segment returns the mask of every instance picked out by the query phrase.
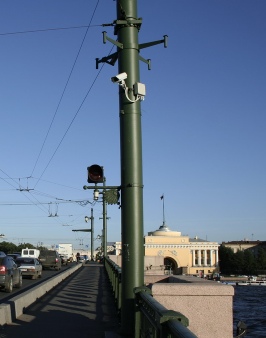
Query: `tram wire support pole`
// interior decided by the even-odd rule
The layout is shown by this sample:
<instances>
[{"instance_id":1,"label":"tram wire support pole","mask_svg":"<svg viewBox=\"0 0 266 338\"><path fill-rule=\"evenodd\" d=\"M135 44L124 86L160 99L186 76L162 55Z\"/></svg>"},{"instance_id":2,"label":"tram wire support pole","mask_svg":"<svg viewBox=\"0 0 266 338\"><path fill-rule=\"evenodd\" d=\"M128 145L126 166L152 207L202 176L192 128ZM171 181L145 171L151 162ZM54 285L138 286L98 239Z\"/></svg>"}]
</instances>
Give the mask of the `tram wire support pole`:
<instances>
[{"instance_id":1,"label":"tram wire support pole","mask_svg":"<svg viewBox=\"0 0 266 338\"><path fill-rule=\"evenodd\" d=\"M104 259L107 255L107 219L108 221L109 217L107 217L107 209L106 192L106 188L105 190L106 185L105 184L106 180L104 177L103 190L101 193L103 197L102 199L103 205L103 217L101 218L99 218L103 220L103 232L102 237L103 247L103 251Z\"/></svg>"},{"instance_id":2,"label":"tram wire support pole","mask_svg":"<svg viewBox=\"0 0 266 338\"><path fill-rule=\"evenodd\" d=\"M140 313L137 312L135 301L134 288L144 286L144 263L143 200L142 146L141 123L141 116L140 101L145 97L145 86L139 82L139 61L145 62L150 70L151 63L149 59L145 60L139 53L140 49L163 43L166 48L168 39L166 34L162 40L141 44L138 43L138 34L143 20L137 17L137 0L116 0L117 18L113 23L116 40L109 38L105 32L103 32L103 42L109 41L117 47L117 52L105 57L96 59L96 68L98 69L99 63L104 62L113 66L118 59L118 70L119 74L110 79L115 83L119 83L119 107L120 125L121 187L121 224L122 246L122 280L121 319L121 335L132 336L134 331L136 338L140 329Z\"/></svg>"},{"instance_id":3,"label":"tram wire support pole","mask_svg":"<svg viewBox=\"0 0 266 338\"><path fill-rule=\"evenodd\" d=\"M89 222L87 221L91 220L91 261L93 260L94 254L94 223L93 208L91 208L91 217L85 216L85 222Z\"/></svg>"},{"instance_id":4,"label":"tram wire support pole","mask_svg":"<svg viewBox=\"0 0 266 338\"><path fill-rule=\"evenodd\" d=\"M103 189L103 195L102 193L103 199L102 197L103 209L103 249L104 259L106 258L107 252L107 209L105 197L105 192ZM103 187L107 186L106 185L106 179L104 176Z\"/></svg>"},{"instance_id":5,"label":"tram wire support pole","mask_svg":"<svg viewBox=\"0 0 266 338\"><path fill-rule=\"evenodd\" d=\"M132 335L133 332L138 331L137 327L139 321L136 316L136 309L134 288L144 286L144 246L143 239L144 235L143 226L143 188L142 155L141 120L140 101L130 102L127 98L124 89L119 86L120 135L121 177L121 224L122 246L122 279L121 290L122 294L121 303L121 333L125 335ZM123 48L118 47L118 73L126 72L127 76L125 82L128 88L132 88L133 84L139 82L139 62L138 39L138 25L130 22L137 19L137 1L121 0L117 0L117 19L115 27L115 32L117 35L117 40L122 44ZM133 95L130 99L134 100Z\"/></svg>"},{"instance_id":6,"label":"tram wire support pole","mask_svg":"<svg viewBox=\"0 0 266 338\"><path fill-rule=\"evenodd\" d=\"M94 200L98 202L99 196L100 195L102 195L103 211L103 217L99 219L103 219L102 240L103 252L103 256L106 257L107 253L107 219L109 219L107 216L107 204L120 204L118 201L120 196L119 192L121 188L120 186L106 186L106 179L104 176L103 182L103 186L101 186L95 185L94 187L88 186L83 186L84 191L85 190L94 190Z\"/></svg>"}]
</instances>

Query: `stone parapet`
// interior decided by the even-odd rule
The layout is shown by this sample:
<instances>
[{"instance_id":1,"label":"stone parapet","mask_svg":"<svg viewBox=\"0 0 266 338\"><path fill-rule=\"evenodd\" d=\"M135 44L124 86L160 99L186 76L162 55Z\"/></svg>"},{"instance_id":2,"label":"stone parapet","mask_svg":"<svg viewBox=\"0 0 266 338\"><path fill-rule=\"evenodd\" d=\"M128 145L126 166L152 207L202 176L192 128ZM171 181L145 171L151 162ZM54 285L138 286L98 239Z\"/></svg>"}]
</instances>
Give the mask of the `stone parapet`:
<instances>
[{"instance_id":1,"label":"stone parapet","mask_svg":"<svg viewBox=\"0 0 266 338\"><path fill-rule=\"evenodd\" d=\"M181 276L173 276L168 278L168 283L160 282L155 283L151 286L153 297L165 307L170 310L174 310L180 312L189 319L189 329L200 338L233 338L233 302L234 288L229 285L225 285L212 281L208 281L200 278Z\"/></svg>"}]
</instances>

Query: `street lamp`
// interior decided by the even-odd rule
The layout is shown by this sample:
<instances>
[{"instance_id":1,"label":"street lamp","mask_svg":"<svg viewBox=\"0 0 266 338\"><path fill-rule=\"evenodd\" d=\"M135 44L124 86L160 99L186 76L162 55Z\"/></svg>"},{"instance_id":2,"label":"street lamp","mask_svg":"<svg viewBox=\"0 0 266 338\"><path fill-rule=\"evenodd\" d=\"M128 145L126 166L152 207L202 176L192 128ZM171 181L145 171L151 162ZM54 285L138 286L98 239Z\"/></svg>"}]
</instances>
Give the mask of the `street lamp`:
<instances>
[{"instance_id":1,"label":"street lamp","mask_svg":"<svg viewBox=\"0 0 266 338\"><path fill-rule=\"evenodd\" d=\"M93 212L93 208L91 208L91 217L85 216L85 222L88 223L90 219L91 221L91 260L93 260L94 250L94 239L93 241L94 233L94 221Z\"/></svg>"},{"instance_id":2,"label":"street lamp","mask_svg":"<svg viewBox=\"0 0 266 338\"><path fill-rule=\"evenodd\" d=\"M96 258L101 260L102 259L104 254L103 241L103 235L96 235L98 236L94 239L96 240L100 240L101 244L99 245L101 246L95 249L98 250L98 253L96 254Z\"/></svg>"},{"instance_id":3,"label":"street lamp","mask_svg":"<svg viewBox=\"0 0 266 338\"><path fill-rule=\"evenodd\" d=\"M94 232L94 223L93 210L91 207L91 217L85 216L85 220L86 224L90 219L91 221L91 229L76 229L71 231L75 232L79 231L82 232L91 232L91 260L93 259L94 249L94 244L93 240Z\"/></svg>"}]
</instances>

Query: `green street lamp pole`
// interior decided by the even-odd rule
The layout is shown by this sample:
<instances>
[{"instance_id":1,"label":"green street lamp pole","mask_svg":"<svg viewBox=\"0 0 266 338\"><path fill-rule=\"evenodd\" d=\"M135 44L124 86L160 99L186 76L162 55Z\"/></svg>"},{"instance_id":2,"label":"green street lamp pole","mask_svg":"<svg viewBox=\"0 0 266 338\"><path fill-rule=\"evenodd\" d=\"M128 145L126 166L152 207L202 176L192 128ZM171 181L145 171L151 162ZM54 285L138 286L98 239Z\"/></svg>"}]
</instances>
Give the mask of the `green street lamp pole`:
<instances>
[{"instance_id":1,"label":"green street lamp pole","mask_svg":"<svg viewBox=\"0 0 266 338\"><path fill-rule=\"evenodd\" d=\"M94 223L93 210L91 207L91 217L85 216L85 220L86 224L90 219L91 221L91 229L77 230L71 230L74 231L80 231L91 232L91 260L93 260L94 250Z\"/></svg>"},{"instance_id":2,"label":"green street lamp pole","mask_svg":"<svg viewBox=\"0 0 266 338\"><path fill-rule=\"evenodd\" d=\"M93 208L91 208L91 217L85 216L85 221L87 224L90 219L91 221L91 229L77 229L71 231L75 232L91 232L91 260L92 260L94 252L94 223Z\"/></svg>"},{"instance_id":3,"label":"green street lamp pole","mask_svg":"<svg viewBox=\"0 0 266 338\"><path fill-rule=\"evenodd\" d=\"M91 260L93 260L94 252L94 223L93 208L91 208L91 218L90 216L91 224Z\"/></svg>"},{"instance_id":4,"label":"green street lamp pole","mask_svg":"<svg viewBox=\"0 0 266 338\"><path fill-rule=\"evenodd\" d=\"M135 331L135 307L134 288L139 287L144 285L144 254L143 231L143 189L142 156L141 120L140 101L130 102L127 98L123 89L119 86L120 133L121 175L121 216L122 238L122 292L121 315L121 329L122 333L131 334ZM137 1L119 0L117 3L117 19L115 29L117 33L117 39L123 46L123 48L118 47L118 73L127 73L126 84L128 88L132 88L134 83L139 82L139 61L138 38L138 25L130 22L137 19ZM135 99L131 96L132 101Z\"/></svg>"},{"instance_id":5,"label":"green street lamp pole","mask_svg":"<svg viewBox=\"0 0 266 338\"><path fill-rule=\"evenodd\" d=\"M103 252L104 258L106 257L107 253L107 207L105 197L105 192L104 189L102 194L103 198L103 202L102 200L103 206ZM106 185L106 178L104 177L103 187L107 186Z\"/></svg>"},{"instance_id":6,"label":"green street lamp pole","mask_svg":"<svg viewBox=\"0 0 266 338\"><path fill-rule=\"evenodd\" d=\"M139 329L139 314L135 315L137 310L135 305L134 288L144 286L144 260L143 205L143 187L142 154L141 115L140 102L145 95L145 86L139 82L139 62L140 60L146 63L150 70L150 59L146 60L139 54L139 50L162 43L167 47L167 36L162 40L141 44L138 43L138 34L142 21L137 15L137 0L117 0L117 19L113 22L114 28L114 33L117 37L116 40L109 38L105 32L103 32L103 41L105 44L107 40L117 46L117 52L105 57L96 60L96 68L98 69L99 63L104 62L114 65L117 60L119 74L111 79L114 83L119 83L119 100L120 134L121 176L121 184L120 188L121 196L121 220L122 242L122 274L121 325L121 333L129 336Z\"/></svg>"}]
</instances>

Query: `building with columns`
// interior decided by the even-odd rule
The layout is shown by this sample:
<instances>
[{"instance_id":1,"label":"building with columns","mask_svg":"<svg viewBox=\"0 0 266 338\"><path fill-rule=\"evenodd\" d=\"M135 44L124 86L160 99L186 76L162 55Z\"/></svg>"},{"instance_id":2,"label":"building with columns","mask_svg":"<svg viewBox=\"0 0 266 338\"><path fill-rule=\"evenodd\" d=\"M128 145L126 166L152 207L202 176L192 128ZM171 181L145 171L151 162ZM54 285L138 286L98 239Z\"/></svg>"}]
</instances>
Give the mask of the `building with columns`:
<instances>
[{"instance_id":1,"label":"building with columns","mask_svg":"<svg viewBox=\"0 0 266 338\"><path fill-rule=\"evenodd\" d=\"M218 252L219 244L216 242L210 242L206 240L200 239L198 237L190 238L186 235L182 235L181 232L175 231L171 231L167 225L164 222L163 225L158 228L160 229L148 233L148 236L144 236L145 256L146 258L151 257L161 257L163 260L164 269L174 274L185 274L202 276L206 275L210 275L215 271L216 273L219 269L219 259Z\"/></svg>"},{"instance_id":2,"label":"building with columns","mask_svg":"<svg viewBox=\"0 0 266 338\"><path fill-rule=\"evenodd\" d=\"M177 231L172 231L164 222L163 225L159 227L159 229L148 233L148 235L144 237L144 248L145 254L144 258L145 274L181 274L196 275L201 277L207 275L211 275L215 272L219 272L219 259L218 252L219 244L216 242L210 242L206 240L200 239L198 237L192 238ZM110 258L117 264L121 266L122 244L121 242L112 243L112 249L108 253Z\"/></svg>"}]
</instances>

